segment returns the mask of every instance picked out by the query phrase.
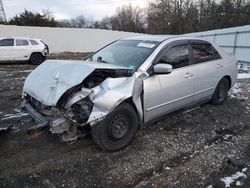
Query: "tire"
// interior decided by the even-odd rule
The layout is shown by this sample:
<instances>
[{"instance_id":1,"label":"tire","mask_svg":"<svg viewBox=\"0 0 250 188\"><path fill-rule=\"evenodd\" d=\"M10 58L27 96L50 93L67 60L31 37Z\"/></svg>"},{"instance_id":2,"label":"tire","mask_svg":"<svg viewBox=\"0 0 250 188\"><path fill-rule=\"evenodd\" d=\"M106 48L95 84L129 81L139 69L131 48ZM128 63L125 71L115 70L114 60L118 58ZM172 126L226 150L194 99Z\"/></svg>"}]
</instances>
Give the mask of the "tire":
<instances>
[{"instance_id":1,"label":"tire","mask_svg":"<svg viewBox=\"0 0 250 188\"><path fill-rule=\"evenodd\" d=\"M29 61L31 64L38 65L42 63L44 61L45 57L40 53L34 53L32 54L31 55Z\"/></svg>"},{"instance_id":2,"label":"tire","mask_svg":"<svg viewBox=\"0 0 250 188\"><path fill-rule=\"evenodd\" d=\"M130 105L126 103L122 103L102 121L92 127L91 131L92 137L94 141L102 150L114 152L124 148L132 141L138 129L138 119L137 114L134 108Z\"/></svg>"},{"instance_id":3,"label":"tire","mask_svg":"<svg viewBox=\"0 0 250 188\"><path fill-rule=\"evenodd\" d=\"M227 94L230 88L228 79L224 77L225 78L222 78L218 84L212 97L211 102L214 105L219 105L223 104L227 97Z\"/></svg>"}]
</instances>

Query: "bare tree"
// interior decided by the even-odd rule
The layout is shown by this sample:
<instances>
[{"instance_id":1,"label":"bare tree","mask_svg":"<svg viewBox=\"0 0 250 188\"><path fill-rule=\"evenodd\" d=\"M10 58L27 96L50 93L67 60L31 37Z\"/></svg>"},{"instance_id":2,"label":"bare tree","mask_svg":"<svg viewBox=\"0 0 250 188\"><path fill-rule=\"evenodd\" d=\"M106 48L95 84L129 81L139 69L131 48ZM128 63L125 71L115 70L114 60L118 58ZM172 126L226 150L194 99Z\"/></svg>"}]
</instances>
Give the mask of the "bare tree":
<instances>
[{"instance_id":1,"label":"bare tree","mask_svg":"<svg viewBox=\"0 0 250 188\"><path fill-rule=\"evenodd\" d=\"M57 27L91 28L108 29L123 31L159 34L180 34L189 32L193 32L237 26L250 24L250 0L151 0L148 5L148 9L142 9L138 7L134 7L130 4L118 8L113 16L105 17L100 21L94 21L90 18L86 18L84 15L80 15L74 18L57 21L53 19L53 13L49 10L43 10L43 14L35 13L26 10L22 13L13 17L7 22L0 22L4 24L31 25Z\"/></svg>"},{"instance_id":2,"label":"bare tree","mask_svg":"<svg viewBox=\"0 0 250 188\"><path fill-rule=\"evenodd\" d=\"M143 10L138 7L133 7L130 3L129 5L120 7L116 10L116 14L109 19L110 24L112 29L115 30L125 31L134 32L145 32L145 23L144 14Z\"/></svg>"},{"instance_id":3,"label":"bare tree","mask_svg":"<svg viewBox=\"0 0 250 188\"><path fill-rule=\"evenodd\" d=\"M71 19L70 21L71 27L78 28L84 28L86 26L87 22L86 17L85 19L84 15L80 15L76 17Z\"/></svg>"},{"instance_id":4,"label":"bare tree","mask_svg":"<svg viewBox=\"0 0 250 188\"><path fill-rule=\"evenodd\" d=\"M62 27L71 28L71 26L72 28L71 23L69 19L65 19L58 21L57 26L58 27Z\"/></svg>"},{"instance_id":5,"label":"bare tree","mask_svg":"<svg viewBox=\"0 0 250 188\"><path fill-rule=\"evenodd\" d=\"M215 29L238 26L248 24L250 23L250 0L222 0L218 1L214 0L154 0L149 4L148 15L148 32L158 34L177 34Z\"/></svg>"},{"instance_id":6,"label":"bare tree","mask_svg":"<svg viewBox=\"0 0 250 188\"><path fill-rule=\"evenodd\" d=\"M112 28L111 22L111 18L107 16L105 17L100 21L98 21L94 22L94 28L100 29L104 29L111 30Z\"/></svg>"},{"instance_id":7,"label":"bare tree","mask_svg":"<svg viewBox=\"0 0 250 188\"><path fill-rule=\"evenodd\" d=\"M94 22L91 18L87 18L83 15L80 15L76 17L69 20L70 19L66 19L59 21L58 22L58 27L63 27L80 28L93 28L94 26Z\"/></svg>"}]
</instances>

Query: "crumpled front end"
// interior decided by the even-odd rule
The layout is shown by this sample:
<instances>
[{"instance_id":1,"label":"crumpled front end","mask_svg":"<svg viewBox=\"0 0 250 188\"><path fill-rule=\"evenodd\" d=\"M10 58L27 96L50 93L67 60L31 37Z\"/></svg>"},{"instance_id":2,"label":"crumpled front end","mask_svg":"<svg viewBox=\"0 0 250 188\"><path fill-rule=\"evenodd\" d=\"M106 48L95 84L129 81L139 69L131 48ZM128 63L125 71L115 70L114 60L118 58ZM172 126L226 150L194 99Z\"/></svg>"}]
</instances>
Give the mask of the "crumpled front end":
<instances>
[{"instance_id":1,"label":"crumpled front end","mask_svg":"<svg viewBox=\"0 0 250 188\"><path fill-rule=\"evenodd\" d=\"M139 72L134 73L130 70L122 69L107 69L103 70L97 69L94 70L90 69L89 74L82 77L83 81L79 82L75 80L77 84L69 88L63 93L59 87L60 95L52 87L52 90L55 94L56 100L47 92L47 99L39 93L36 98L36 91L28 92L31 90L27 84L25 88L29 88L30 89L24 89L23 96L22 108L29 113L38 124L35 128L42 126L43 127L48 127L52 133L61 135L62 141L75 141L80 135L79 128L93 126L102 120L122 102L128 99L132 100L137 111L140 119L142 122L143 117L141 97L142 89L142 82L144 74ZM56 82L62 84L59 77L57 72L57 77ZM38 100L42 98L44 100ZM53 76L52 79L54 81Z\"/></svg>"},{"instance_id":2,"label":"crumpled front end","mask_svg":"<svg viewBox=\"0 0 250 188\"><path fill-rule=\"evenodd\" d=\"M65 117L70 120L81 125L87 124L94 125L103 119L108 114L112 111L122 102L129 98L131 98L136 108L139 115L140 120L142 120L143 116L141 99L140 97L142 89L142 74L138 73L134 73L132 77L112 78L108 78L104 80L101 84L91 89L82 88L81 91L76 93L70 98L65 106L66 110Z\"/></svg>"},{"instance_id":3,"label":"crumpled front end","mask_svg":"<svg viewBox=\"0 0 250 188\"><path fill-rule=\"evenodd\" d=\"M29 129L28 132L29 137L32 138L37 136L45 130L48 129L54 134L61 134L61 137L62 141L73 141L77 138L77 134L71 134L71 129L74 127L68 122L67 122L60 110L57 107L47 106L38 101L29 95L25 94L24 93L23 98L21 105L21 109L26 112L34 119L37 124ZM74 132L77 133L77 131Z\"/></svg>"}]
</instances>

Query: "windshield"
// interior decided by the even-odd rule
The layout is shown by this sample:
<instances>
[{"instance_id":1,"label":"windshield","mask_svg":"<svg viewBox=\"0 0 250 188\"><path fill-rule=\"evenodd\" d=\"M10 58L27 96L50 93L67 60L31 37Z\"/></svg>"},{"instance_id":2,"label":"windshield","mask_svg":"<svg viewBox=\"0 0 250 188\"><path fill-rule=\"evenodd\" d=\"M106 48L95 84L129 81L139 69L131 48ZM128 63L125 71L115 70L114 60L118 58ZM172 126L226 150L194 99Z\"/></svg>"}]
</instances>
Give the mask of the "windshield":
<instances>
[{"instance_id":1,"label":"windshield","mask_svg":"<svg viewBox=\"0 0 250 188\"><path fill-rule=\"evenodd\" d=\"M128 67L137 70L154 50L159 44L159 42L153 41L130 40L120 40L111 44L92 55L88 60L93 61L101 62L111 64Z\"/></svg>"}]
</instances>

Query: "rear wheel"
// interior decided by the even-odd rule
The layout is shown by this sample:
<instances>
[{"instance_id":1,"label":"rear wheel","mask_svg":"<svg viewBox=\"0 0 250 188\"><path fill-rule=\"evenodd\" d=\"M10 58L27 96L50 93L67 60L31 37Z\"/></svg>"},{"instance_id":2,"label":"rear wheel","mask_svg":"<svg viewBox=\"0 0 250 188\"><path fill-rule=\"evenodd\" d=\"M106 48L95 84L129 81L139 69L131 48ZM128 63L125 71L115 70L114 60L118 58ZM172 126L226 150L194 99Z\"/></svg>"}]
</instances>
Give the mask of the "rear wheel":
<instances>
[{"instance_id":1,"label":"rear wheel","mask_svg":"<svg viewBox=\"0 0 250 188\"><path fill-rule=\"evenodd\" d=\"M227 94L230 88L228 79L224 77L225 78L222 78L218 84L212 97L211 103L215 105L218 105L223 104L223 103L226 99L227 98Z\"/></svg>"},{"instance_id":2,"label":"rear wheel","mask_svg":"<svg viewBox=\"0 0 250 188\"><path fill-rule=\"evenodd\" d=\"M31 64L37 65L41 64L44 60L45 59L43 55L40 53L35 53L31 54L29 61Z\"/></svg>"},{"instance_id":3,"label":"rear wheel","mask_svg":"<svg viewBox=\"0 0 250 188\"><path fill-rule=\"evenodd\" d=\"M126 103L122 103L124 104L119 105L115 110L108 115L107 116L104 120L97 124L93 126L91 131L94 142L102 149L108 151L116 151L121 149L127 146L132 140L138 129L138 120L136 112L132 106Z\"/></svg>"}]
</instances>

